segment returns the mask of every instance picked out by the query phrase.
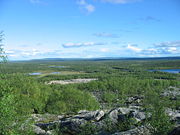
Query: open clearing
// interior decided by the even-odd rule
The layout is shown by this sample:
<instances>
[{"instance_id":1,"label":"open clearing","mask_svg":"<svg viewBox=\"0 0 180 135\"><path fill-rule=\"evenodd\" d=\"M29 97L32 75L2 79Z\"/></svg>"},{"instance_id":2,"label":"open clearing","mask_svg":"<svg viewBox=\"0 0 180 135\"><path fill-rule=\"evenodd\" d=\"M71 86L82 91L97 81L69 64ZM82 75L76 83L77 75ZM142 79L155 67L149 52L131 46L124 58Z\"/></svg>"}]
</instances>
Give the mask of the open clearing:
<instances>
[{"instance_id":1,"label":"open clearing","mask_svg":"<svg viewBox=\"0 0 180 135\"><path fill-rule=\"evenodd\" d=\"M55 80L51 81L48 83L45 84L64 84L62 85L68 84L81 83L87 83L95 80L99 80L95 78L90 78L88 79L78 79L64 80Z\"/></svg>"}]
</instances>

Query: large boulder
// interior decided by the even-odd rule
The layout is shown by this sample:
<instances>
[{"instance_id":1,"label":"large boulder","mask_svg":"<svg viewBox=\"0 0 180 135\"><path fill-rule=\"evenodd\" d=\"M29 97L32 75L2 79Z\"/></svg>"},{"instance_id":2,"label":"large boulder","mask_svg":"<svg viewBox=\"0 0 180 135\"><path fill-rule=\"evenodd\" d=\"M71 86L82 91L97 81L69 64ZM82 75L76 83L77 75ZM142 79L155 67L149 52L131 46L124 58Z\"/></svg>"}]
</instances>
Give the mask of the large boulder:
<instances>
[{"instance_id":1,"label":"large boulder","mask_svg":"<svg viewBox=\"0 0 180 135\"><path fill-rule=\"evenodd\" d=\"M105 114L104 111L100 110L102 111L96 110L98 111L80 111L77 116L76 114L74 117L75 118L88 120L92 120L99 121L104 115Z\"/></svg>"},{"instance_id":2,"label":"large boulder","mask_svg":"<svg viewBox=\"0 0 180 135\"><path fill-rule=\"evenodd\" d=\"M51 131L47 131L42 129L42 128L39 127L34 125L33 128L35 134L40 135L52 135Z\"/></svg>"}]
</instances>

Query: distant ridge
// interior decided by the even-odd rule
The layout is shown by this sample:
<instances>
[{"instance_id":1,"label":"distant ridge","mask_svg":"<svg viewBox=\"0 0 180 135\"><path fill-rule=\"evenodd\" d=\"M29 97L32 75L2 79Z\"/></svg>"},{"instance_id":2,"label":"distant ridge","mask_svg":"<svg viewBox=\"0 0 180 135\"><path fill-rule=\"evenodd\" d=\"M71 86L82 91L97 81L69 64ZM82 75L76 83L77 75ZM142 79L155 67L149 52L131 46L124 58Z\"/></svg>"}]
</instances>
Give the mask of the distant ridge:
<instances>
[{"instance_id":1,"label":"distant ridge","mask_svg":"<svg viewBox=\"0 0 180 135\"><path fill-rule=\"evenodd\" d=\"M37 59L27 60L30 61L98 61L113 60L179 60L180 58L180 56L175 56L177 57L109 57L93 58L51 58Z\"/></svg>"}]
</instances>

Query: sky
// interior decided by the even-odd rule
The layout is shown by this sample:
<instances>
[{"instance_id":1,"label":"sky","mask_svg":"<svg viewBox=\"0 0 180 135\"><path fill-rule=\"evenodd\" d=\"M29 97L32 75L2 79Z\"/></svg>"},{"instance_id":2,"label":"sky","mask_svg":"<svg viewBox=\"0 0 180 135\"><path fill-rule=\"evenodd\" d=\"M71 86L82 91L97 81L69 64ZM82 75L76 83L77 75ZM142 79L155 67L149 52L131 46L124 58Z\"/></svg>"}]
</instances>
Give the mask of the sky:
<instances>
[{"instance_id":1,"label":"sky","mask_svg":"<svg viewBox=\"0 0 180 135\"><path fill-rule=\"evenodd\" d=\"M110 57L157 57L180 56L180 0L0 0L0 31L3 31L4 35L3 43L5 52L10 60L23 60L47 58L87 58Z\"/></svg>"}]
</instances>

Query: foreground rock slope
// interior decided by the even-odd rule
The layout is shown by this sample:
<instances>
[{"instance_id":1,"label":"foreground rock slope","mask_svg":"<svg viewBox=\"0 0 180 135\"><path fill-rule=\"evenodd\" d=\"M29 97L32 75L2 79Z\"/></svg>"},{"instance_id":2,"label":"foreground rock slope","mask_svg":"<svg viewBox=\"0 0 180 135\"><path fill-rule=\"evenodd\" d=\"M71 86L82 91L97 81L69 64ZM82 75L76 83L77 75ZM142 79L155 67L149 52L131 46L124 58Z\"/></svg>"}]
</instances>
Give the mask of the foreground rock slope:
<instances>
[{"instance_id":1,"label":"foreground rock slope","mask_svg":"<svg viewBox=\"0 0 180 135\"><path fill-rule=\"evenodd\" d=\"M88 123L89 124L93 127L94 127L98 134L105 134L120 135L131 134L131 133L139 135L140 134L150 134L150 130L148 130L152 127L145 125L138 126L136 127L135 125L142 122L146 117L145 112L142 111L140 107L135 106L131 106L127 108L120 107L122 108L117 108L109 110L108 110L86 111L86 110L78 112L78 114L69 116L61 115L62 116L57 116L57 120L47 123L39 123L35 125L35 130L36 134L53 134L53 130L55 126L59 129L67 129L63 131L67 134L77 134L84 130L83 127L86 127ZM133 125L127 125L127 127L124 127L129 131L120 131L120 126L119 128L119 132L113 132L113 130L108 132L107 128L112 128L116 127L117 129L115 130L118 130L118 123L126 123L127 120L132 120ZM43 119L39 116L35 115L32 116L38 121L38 119L42 120Z\"/></svg>"}]
</instances>

